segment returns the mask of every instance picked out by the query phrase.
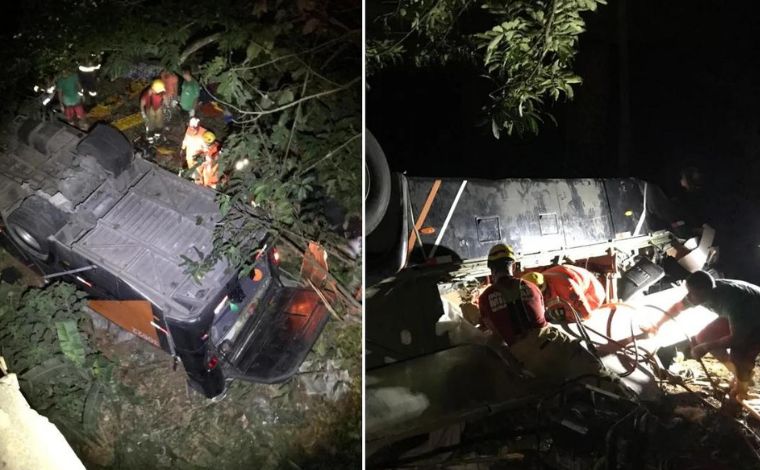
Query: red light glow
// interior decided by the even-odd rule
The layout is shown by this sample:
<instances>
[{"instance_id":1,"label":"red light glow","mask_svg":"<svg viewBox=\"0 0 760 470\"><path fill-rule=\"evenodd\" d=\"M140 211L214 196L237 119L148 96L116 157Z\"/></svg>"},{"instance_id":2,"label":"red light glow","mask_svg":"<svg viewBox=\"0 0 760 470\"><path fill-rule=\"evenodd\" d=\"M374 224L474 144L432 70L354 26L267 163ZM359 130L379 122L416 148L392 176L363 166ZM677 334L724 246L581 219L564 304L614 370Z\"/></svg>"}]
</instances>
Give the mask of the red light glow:
<instances>
[{"instance_id":1,"label":"red light glow","mask_svg":"<svg viewBox=\"0 0 760 470\"><path fill-rule=\"evenodd\" d=\"M279 265L280 263L280 255L279 251L275 248L272 248L272 258L273 262L275 265Z\"/></svg>"}]
</instances>

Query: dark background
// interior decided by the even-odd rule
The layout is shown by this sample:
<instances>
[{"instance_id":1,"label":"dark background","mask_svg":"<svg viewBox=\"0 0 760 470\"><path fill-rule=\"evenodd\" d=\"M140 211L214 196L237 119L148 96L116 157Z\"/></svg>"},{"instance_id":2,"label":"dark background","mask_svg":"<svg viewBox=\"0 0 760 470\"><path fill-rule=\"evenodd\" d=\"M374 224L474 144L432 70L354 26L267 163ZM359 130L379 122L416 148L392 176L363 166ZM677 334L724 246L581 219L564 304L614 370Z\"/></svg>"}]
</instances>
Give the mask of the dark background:
<instances>
[{"instance_id":1,"label":"dark background","mask_svg":"<svg viewBox=\"0 0 760 470\"><path fill-rule=\"evenodd\" d=\"M760 168L760 77L757 28L760 8L753 2L609 0L609 5L600 7L596 13L586 13L587 31L581 35L575 70L584 80L573 101L557 103L549 108L559 124L545 123L538 136L505 136L496 141L481 111L490 87L472 64L458 64L422 69L400 66L368 77L367 124L385 150L392 169L413 175L471 177L577 177L638 176L659 184L670 195L677 195L679 169L695 164L711 177L707 188L741 199L756 200L759 192L756 181Z\"/></svg>"}]
</instances>

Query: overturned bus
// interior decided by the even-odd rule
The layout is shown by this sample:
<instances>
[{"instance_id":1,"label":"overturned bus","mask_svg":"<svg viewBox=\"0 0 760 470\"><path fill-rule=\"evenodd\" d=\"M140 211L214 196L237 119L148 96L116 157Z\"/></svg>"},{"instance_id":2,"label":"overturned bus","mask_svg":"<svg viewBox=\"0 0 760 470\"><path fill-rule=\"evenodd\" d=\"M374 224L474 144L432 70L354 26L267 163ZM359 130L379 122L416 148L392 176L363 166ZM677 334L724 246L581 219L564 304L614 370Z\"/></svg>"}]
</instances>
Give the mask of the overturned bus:
<instances>
[{"instance_id":1,"label":"overturned bus","mask_svg":"<svg viewBox=\"0 0 760 470\"><path fill-rule=\"evenodd\" d=\"M18 253L49 277L61 277L80 286L90 294L89 308L171 355L183 364L191 386L209 398L222 394L229 380L236 379L265 383L283 382L295 373L321 332L330 315L316 293L280 279L278 268L279 254L264 230L249 234L259 251L252 272L236 272L224 261L219 261L198 281L181 265L184 259L197 260L212 249L213 228L220 218L213 191L180 178L137 155L128 140L116 129L101 123L87 134L59 122L19 121L10 147L0 154L0 210L4 237Z\"/></svg>"},{"instance_id":2,"label":"overturned bus","mask_svg":"<svg viewBox=\"0 0 760 470\"><path fill-rule=\"evenodd\" d=\"M667 355L717 316L702 307L691 309L688 322L667 322L655 338L643 334L639 326L660 318L664 310L682 298L686 291L681 282L692 271L712 268L718 256L714 230L706 225L692 235L658 188L636 178L544 179L514 178L497 180L418 177L387 173L373 179L375 195L370 194L367 204L379 209L366 242L368 282L366 297L366 445L370 462L380 465L433 463L427 458L440 457L467 440L467 431L491 416L518 416L523 409L530 417L546 399L546 385L521 375L502 355L503 347L477 327L478 319L467 314L488 282L487 253L495 243L511 244L518 255L517 272L541 269L566 262L590 270L605 287L606 303L581 322L556 324L578 339L639 398L654 399L659 395L658 381ZM554 416L560 426L583 439L594 428L584 418L564 416L568 409L559 409ZM373 147L369 137L367 147L369 163ZM368 165L371 172L383 168L383 164ZM528 427L516 424L508 432ZM387 184L384 194L377 186Z\"/></svg>"}]
</instances>

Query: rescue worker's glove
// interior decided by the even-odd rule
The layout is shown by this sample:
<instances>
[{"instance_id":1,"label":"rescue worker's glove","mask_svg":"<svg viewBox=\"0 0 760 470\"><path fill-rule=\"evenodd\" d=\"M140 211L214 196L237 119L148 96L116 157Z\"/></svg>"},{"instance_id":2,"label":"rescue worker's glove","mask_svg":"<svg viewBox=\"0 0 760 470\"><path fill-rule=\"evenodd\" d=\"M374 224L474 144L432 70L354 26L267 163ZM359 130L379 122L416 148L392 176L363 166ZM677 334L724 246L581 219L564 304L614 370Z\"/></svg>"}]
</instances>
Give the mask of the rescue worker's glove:
<instances>
[{"instance_id":1,"label":"rescue worker's glove","mask_svg":"<svg viewBox=\"0 0 760 470\"><path fill-rule=\"evenodd\" d=\"M561 308L554 307L546 310L545 313L545 318L552 323L558 323L556 324L566 323L567 321L564 310Z\"/></svg>"},{"instance_id":2,"label":"rescue worker's glove","mask_svg":"<svg viewBox=\"0 0 760 470\"><path fill-rule=\"evenodd\" d=\"M655 324L652 324L648 325L640 325L639 327L642 332L647 334L651 336L655 335L658 333L659 327Z\"/></svg>"}]
</instances>

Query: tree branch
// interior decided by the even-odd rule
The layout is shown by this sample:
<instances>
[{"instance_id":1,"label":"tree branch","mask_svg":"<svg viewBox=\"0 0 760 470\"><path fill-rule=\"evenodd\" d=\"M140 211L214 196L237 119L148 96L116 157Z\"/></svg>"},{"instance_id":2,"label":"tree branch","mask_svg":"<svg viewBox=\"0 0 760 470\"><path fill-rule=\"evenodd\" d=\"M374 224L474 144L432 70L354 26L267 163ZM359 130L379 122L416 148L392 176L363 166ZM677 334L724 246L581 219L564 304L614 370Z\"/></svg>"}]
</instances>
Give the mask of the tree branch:
<instances>
[{"instance_id":1,"label":"tree branch","mask_svg":"<svg viewBox=\"0 0 760 470\"><path fill-rule=\"evenodd\" d=\"M330 95L344 90L361 80L362 76L359 76L347 83L336 88L317 93L304 97L282 106L264 111L246 111L230 103L223 101L209 91L207 87L201 83L201 85L208 94L216 101L235 110L239 113L244 115L257 117L278 112L300 104L311 99L317 98ZM251 120L245 121L235 121L241 123L256 121L255 119Z\"/></svg>"},{"instance_id":2,"label":"tree branch","mask_svg":"<svg viewBox=\"0 0 760 470\"><path fill-rule=\"evenodd\" d=\"M360 81L362 77L360 76L339 87L310 95L299 99L285 105L264 111L241 111L242 114L253 115L263 115L270 114L281 111L300 104L301 103L313 99L333 94L344 90L351 87L354 84Z\"/></svg>"},{"instance_id":3,"label":"tree branch","mask_svg":"<svg viewBox=\"0 0 760 470\"><path fill-rule=\"evenodd\" d=\"M326 155L307 167L303 170L299 172L299 176L304 174L315 167L319 164L325 160L332 157L333 155L346 146L351 142L362 135L360 132L347 140L342 144L336 148L327 153Z\"/></svg>"},{"instance_id":4,"label":"tree branch","mask_svg":"<svg viewBox=\"0 0 760 470\"><path fill-rule=\"evenodd\" d=\"M306 249L297 242L292 239L292 237L307 245L311 241L302 235L282 227L276 226L272 221L264 219L256 213L249 205L239 201L235 208L239 213L248 216L265 225L271 230L278 232L280 239L284 241L299 253L305 253ZM346 286L331 273L322 269L319 265L315 267L325 273L328 279L336 285L338 296L343 299L344 303L350 307L353 307L357 312L361 312L361 303L355 299ZM335 256L335 252L325 247L325 249L330 256ZM351 260L350 263L356 263L358 260ZM342 256L336 256L340 259Z\"/></svg>"},{"instance_id":5,"label":"tree branch","mask_svg":"<svg viewBox=\"0 0 760 470\"><path fill-rule=\"evenodd\" d=\"M338 291L337 294L344 299L344 302L350 306L355 308L358 312L361 312L362 307L361 303L357 301L344 285L328 271L326 271L320 266L316 264L315 268L320 271L324 272L329 280L334 283ZM283 235L281 239L285 241L299 253L303 253L307 250L300 246L294 241Z\"/></svg>"},{"instance_id":6,"label":"tree branch","mask_svg":"<svg viewBox=\"0 0 760 470\"><path fill-rule=\"evenodd\" d=\"M297 59L311 74L324 81L334 86L340 86L340 84L322 75L317 72L311 67L305 61L299 57ZM326 65L327 61L322 64L322 69Z\"/></svg>"},{"instance_id":7,"label":"tree branch","mask_svg":"<svg viewBox=\"0 0 760 470\"><path fill-rule=\"evenodd\" d=\"M208 45L217 41L222 37L222 33L215 33L195 41L188 46L180 55L178 65L182 65L186 61L188 57L202 48Z\"/></svg>"},{"instance_id":8,"label":"tree branch","mask_svg":"<svg viewBox=\"0 0 760 470\"><path fill-rule=\"evenodd\" d=\"M284 60L314 52L324 48L334 43L342 40L348 36L358 32L355 30L348 32L340 37L329 40L313 48L307 50L278 57L262 63L251 66L232 68L231 71L252 70L264 67L275 63Z\"/></svg>"},{"instance_id":9,"label":"tree branch","mask_svg":"<svg viewBox=\"0 0 760 470\"><path fill-rule=\"evenodd\" d=\"M557 0L552 0L551 7L545 26L544 33L542 37L543 40L541 46L542 46L541 53L538 59L535 63L535 65L528 77L524 81L524 83L529 83L540 69L543 65L542 63L548 51L548 45L556 14L557 6ZM504 85L489 93L489 97L496 99L495 95L508 87L512 84L512 80L508 79ZM538 40L537 43L541 43Z\"/></svg>"},{"instance_id":10,"label":"tree branch","mask_svg":"<svg viewBox=\"0 0 760 470\"><path fill-rule=\"evenodd\" d=\"M296 109L293 123L285 149L284 158L287 159L291 146L293 138L297 125L301 108L301 104L300 102ZM306 72L303 84L301 91L300 96L304 97L307 86L310 74L310 68L308 68Z\"/></svg>"}]
</instances>

